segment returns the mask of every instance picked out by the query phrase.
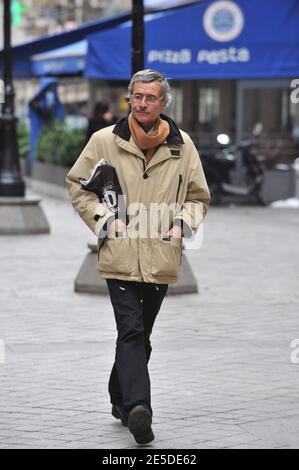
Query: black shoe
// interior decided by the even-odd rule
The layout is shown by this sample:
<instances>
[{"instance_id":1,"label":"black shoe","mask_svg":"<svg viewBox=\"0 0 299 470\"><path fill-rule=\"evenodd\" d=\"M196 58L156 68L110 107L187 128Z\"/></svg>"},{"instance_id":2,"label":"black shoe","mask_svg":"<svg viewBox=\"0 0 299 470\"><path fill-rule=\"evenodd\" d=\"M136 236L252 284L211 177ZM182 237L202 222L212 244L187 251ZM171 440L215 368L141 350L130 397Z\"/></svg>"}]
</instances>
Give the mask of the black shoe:
<instances>
[{"instance_id":1,"label":"black shoe","mask_svg":"<svg viewBox=\"0 0 299 470\"><path fill-rule=\"evenodd\" d=\"M118 405L113 404L112 407L111 413L113 417L117 418L115 419L120 419L123 425L124 426L128 426L128 416L123 412L122 408Z\"/></svg>"},{"instance_id":2,"label":"black shoe","mask_svg":"<svg viewBox=\"0 0 299 470\"><path fill-rule=\"evenodd\" d=\"M151 428L152 419L151 415L149 411L146 407L142 405L135 406L130 412L128 419L128 427L130 431L133 435L135 439L138 444L145 444L150 442L154 440L154 436L153 432Z\"/></svg>"}]
</instances>

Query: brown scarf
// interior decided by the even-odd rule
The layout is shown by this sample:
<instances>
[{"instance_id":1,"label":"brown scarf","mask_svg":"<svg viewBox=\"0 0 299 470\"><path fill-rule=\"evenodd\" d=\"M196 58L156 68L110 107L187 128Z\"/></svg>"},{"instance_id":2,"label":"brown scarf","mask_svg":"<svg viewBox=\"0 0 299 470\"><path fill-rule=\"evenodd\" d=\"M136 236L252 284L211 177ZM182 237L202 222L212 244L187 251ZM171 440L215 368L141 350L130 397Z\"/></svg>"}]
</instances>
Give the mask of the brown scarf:
<instances>
[{"instance_id":1,"label":"brown scarf","mask_svg":"<svg viewBox=\"0 0 299 470\"><path fill-rule=\"evenodd\" d=\"M163 120L159 117L155 123L154 128L149 132L151 133L146 133L133 116L134 115L130 114L128 119L130 131L132 136L135 143L141 150L146 151L145 156L148 164L160 144L161 144L165 141L169 134L170 130L167 121Z\"/></svg>"}]
</instances>

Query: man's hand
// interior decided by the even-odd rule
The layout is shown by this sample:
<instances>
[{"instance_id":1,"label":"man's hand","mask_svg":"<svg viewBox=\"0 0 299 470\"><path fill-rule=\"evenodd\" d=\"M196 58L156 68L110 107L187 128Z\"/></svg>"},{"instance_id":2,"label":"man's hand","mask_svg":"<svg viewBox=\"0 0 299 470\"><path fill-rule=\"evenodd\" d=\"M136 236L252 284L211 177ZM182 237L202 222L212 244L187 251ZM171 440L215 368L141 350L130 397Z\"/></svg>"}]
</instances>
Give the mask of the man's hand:
<instances>
[{"instance_id":1,"label":"man's hand","mask_svg":"<svg viewBox=\"0 0 299 470\"><path fill-rule=\"evenodd\" d=\"M169 231L168 234L169 235L174 238L181 238L182 236L182 232L181 227L177 226L172 227Z\"/></svg>"},{"instance_id":2,"label":"man's hand","mask_svg":"<svg viewBox=\"0 0 299 470\"><path fill-rule=\"evenodd\" d=\"M108 229L108 236L112 236L117 232L119 232L126 233L127 229L126 225L123 221L119 219L115 219L110 225Z\"/></svg>"}]
</instances>

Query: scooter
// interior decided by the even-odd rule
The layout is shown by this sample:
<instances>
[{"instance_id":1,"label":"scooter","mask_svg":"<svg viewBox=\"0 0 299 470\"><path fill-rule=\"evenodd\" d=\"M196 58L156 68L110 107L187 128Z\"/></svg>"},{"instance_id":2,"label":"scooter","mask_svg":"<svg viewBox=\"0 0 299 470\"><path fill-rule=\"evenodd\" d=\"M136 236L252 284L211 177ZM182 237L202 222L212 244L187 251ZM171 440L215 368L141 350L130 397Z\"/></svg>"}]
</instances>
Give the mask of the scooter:
<instances>
[{"instance_id":1,"label":"scooter","mask_svg":"<svg viewBox=\"0 0 299 470\"><path fill-rule=\"evenodd\" d=\"M265 167L264 162L259 158L257 150L258 141L258 137L262 131L262 124L259 123L254 126L252 137L241 141L235 144L231 144L229 136L225 134L218 134L217 141L220 146L220 150L214 155L201 155L201 160L211 195L211 203L217 205L226 202L254 202L260 205L265 205L262 194L263 175ZM245 184L241 185L232 184L232 173L236 168L237 164L245 169L245 173L244 178Z\"/></svg>"}]
</instances>

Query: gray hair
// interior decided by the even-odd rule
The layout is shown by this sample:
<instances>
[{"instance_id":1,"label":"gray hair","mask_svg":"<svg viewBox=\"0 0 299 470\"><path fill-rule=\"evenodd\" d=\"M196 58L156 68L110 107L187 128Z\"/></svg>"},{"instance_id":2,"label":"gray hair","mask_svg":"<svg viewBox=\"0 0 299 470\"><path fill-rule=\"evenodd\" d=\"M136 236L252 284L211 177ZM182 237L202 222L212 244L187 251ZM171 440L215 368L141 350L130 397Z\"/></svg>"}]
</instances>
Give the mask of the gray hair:
<instances>
[{"instance_id":1,"label":"gray hair","mask_svg":"<svg viewBox=\"0 0 299 470\"><path fill-rule=\"evenodd\" d=\"M135 73L132 77L130 83L128 87L130 97L133 93L133 89L135 82L150 83L156 81L160 84L161 88L161 96L163 97L163 101L165 101L167 106L169 105L172 99L171 91L170 86L167 79L163 74L158 71L151 69L145 69L147 70L142 70Z\"/></svg>"}]
</instances>

